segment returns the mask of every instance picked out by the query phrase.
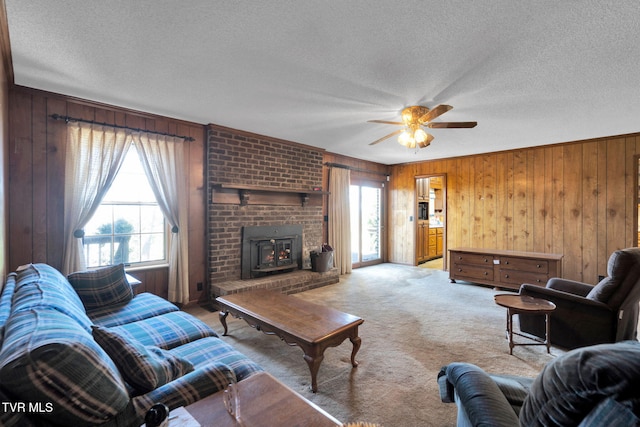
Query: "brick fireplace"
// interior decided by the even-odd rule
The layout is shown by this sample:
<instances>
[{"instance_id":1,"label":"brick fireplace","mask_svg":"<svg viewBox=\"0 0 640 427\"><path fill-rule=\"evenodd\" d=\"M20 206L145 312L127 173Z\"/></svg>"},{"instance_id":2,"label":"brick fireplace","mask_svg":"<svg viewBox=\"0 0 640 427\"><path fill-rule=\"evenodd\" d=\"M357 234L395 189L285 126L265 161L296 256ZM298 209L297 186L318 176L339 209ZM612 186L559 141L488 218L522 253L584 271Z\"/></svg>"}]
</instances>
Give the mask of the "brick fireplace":
<instances>
[{"instance_id":1,"label":"brick fireplace","mask_svg":"<svg viewBox=\"0 0 640 427\"><path fill-rule=\"evenodd\" d=\"M338 282L338 273L311 273L310 268L310 251L319 250L323 242L323 200L327 195L322 190L322 150L299 144L209 124L207 139L207 166L206 183L208 196L206 217L207 225L208 278L212 297L226 293L225 289L239 289L250 285L251 280L257 286L268 287L277 282L281 289L287 288L288 293ZM301 254L300 265L302 269L271 276L247 279L242 279L242 244L244 227L279 227L298 225L303 232L300 238ZM294 288L299 282L301 289Z\"/></svg>"}]
</instances>

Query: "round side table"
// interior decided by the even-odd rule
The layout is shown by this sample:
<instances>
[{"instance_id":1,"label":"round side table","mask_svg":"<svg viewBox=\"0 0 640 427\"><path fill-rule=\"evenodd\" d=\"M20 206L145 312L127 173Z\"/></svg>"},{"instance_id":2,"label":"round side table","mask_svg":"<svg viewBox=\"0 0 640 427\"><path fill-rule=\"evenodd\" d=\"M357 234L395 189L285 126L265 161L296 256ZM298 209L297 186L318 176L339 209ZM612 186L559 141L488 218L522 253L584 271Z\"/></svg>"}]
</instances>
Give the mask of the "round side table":
<instances>
[{"instance_id":1,"label":"round side table","mask_svg":"<svg viewBox=\"0 0 640 427\"><path fill-rule=\"evenodd\" d=\"M523 346L526 345L546 345L548 354L550 351L550 314L555 310L556 306L554 303L543 299L515 294L499 294L494 296L494 300L497 305L507 308L507 318L506 333L509 344L509 354L512 355L513 347L517 345ZM545 336L544 341L538 338L530 335L526 335L520 332L515 332L513 326L513 314L539 314L545 316ZM533 342L520 342L516 343L513 338L514 334L528 339Z\"/></svg>"}]
</instances>

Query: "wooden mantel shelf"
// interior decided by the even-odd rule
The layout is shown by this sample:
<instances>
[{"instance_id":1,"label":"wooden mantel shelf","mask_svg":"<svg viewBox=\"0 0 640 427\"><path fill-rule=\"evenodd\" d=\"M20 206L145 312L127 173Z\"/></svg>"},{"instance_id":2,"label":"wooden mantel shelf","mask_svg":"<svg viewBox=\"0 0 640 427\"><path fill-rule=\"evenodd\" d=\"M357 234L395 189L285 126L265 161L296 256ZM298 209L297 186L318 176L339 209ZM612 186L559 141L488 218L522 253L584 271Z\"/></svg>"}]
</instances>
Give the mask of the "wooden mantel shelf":
<instances>
[{"instance_id":1,"label":"wooden mantel shelf","mask_svg":"<svg viewBox=\"0 0 640 427\"><path fill-rule=\"evenodd\" d=\"M211 203L216 204L237 204L244 206L251 204L274 205L299 205L306 206L311 200L311 196L320 196L329 194L329 192L313 189L296 189L276 187L266 187L241 184L215 184L212 186ZM319 200L320 205L323 203Z\"/></svg>"}]
</instances>

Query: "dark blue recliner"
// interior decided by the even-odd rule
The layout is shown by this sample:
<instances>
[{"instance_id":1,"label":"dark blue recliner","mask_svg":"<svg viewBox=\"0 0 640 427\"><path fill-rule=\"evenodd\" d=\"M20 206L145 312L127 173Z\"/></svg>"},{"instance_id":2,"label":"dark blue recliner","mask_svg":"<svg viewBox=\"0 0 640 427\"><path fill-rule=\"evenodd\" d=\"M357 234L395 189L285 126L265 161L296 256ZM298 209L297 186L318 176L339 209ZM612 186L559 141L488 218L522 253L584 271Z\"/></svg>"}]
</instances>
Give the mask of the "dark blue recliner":
<instances>
[{"instance_id":1,"label":"dark blue recliner","mask_svg":"<svg viewBox=\"0 0 640 427\"><path fill-rule=\"evenodd\" d=\"M441 398L443 402L455 402L458 408L457 426L509 427L521 426L640 426L640 343L636 341L623 341L618 343L597 345L577 349L560 356L547 364L535 379L501 375L490 375L477 366L466 363L452 363L442 368L438 376Z\"/></svg>"}]
</instances>

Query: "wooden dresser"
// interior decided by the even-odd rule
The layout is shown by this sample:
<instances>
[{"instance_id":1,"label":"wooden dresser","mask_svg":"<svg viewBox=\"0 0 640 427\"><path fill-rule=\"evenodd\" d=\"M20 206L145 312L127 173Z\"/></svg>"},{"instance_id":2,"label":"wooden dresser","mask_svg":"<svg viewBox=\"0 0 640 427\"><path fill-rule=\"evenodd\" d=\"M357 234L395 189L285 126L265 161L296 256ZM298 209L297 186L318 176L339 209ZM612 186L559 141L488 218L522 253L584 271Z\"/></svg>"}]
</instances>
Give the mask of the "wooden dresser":
<instances>
[{"instance_id":1,"label":"wooden dresser","mask_svg":"<svg viewBox=\"0 0 640 427\"><path fill-rule=\"evenodd\" d=\"M450 281L454 284L456 280L460 280L510 289L518 290L523 282L541 286L545 286L549 278L562 276L562 255L558 254L470 248L457 248L449 250L450 256Z\"/></svg>"}]
</instances>

